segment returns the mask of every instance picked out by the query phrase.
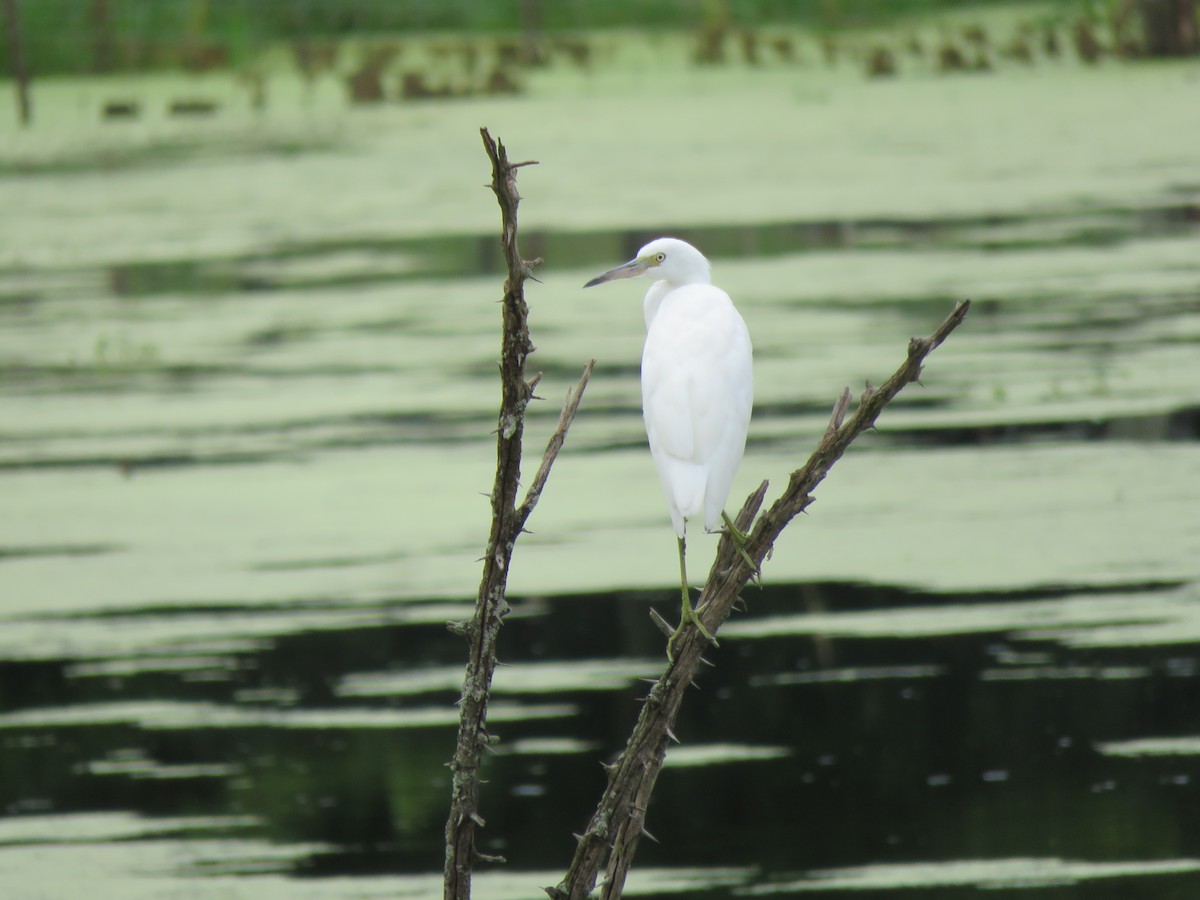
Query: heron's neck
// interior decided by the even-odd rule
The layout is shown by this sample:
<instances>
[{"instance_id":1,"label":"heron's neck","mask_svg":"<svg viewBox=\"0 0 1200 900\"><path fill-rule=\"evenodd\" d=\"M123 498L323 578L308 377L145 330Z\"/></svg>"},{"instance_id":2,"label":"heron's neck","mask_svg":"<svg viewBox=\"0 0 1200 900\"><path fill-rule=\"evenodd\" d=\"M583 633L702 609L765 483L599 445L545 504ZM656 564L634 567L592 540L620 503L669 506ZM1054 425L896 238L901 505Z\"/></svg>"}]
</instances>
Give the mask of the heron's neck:
<instances>
[{"instance_id":1,"label":"heron's neck","mask_svg":"<svg viewBox=\"0 0 1200 900\"><path fill-rule=\"evenodd\" d=\"M644 299L644 314L646 327L648 331L662 304L667 295L677 288L692 284L710 283L707 278L696 278L681 283L665 279L654 282L648 290Z\"/></svg>"},{"instance_id":2,"label":"heron's neck","mask_svg":"<svg viewBox=\"0 0 1200 900\"><path fill-rule=\"evenodd\" d=\"M648 290L644 299L644 313L646 328L648 332L654 318L657 314L663 300L675 285L666 280L660 280L653 283Z\"/></svg>"}]
</instances>

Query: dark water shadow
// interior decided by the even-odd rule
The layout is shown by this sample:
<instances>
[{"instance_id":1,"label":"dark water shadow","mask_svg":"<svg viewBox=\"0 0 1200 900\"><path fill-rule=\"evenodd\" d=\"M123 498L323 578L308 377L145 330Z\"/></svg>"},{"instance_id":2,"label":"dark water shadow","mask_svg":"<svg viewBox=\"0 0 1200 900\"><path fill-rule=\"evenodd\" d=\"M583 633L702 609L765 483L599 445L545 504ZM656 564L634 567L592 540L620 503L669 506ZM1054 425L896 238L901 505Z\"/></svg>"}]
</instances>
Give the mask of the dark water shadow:
<instances>
[{"instance_id":1,"label":"dark water shadow","mask_svg":"<svg viewBox=\"0 0 1200 900\"><path fill-rule=\"evenodd\" d=\"M978 859L1169 860L1193 856L1200 822L1200 786L1193 756L1114 755L1106 745L1144 737L1200 735L1200 658L1191 645L1080 647L1037 638L1024 627L1029 605L1132 599L1115 621L1138 616L1137 600L1168 597L1177 585L1125 585L953 596L858 584L814 583L751 590L744 622L797 613L873 615L913 609L993 610L1000 624L900 636L725 636L678 723L680 765L667 764L647 820L660 843L643 845L641 866L756 866L753 885L783 883L813 869ZM266 839L277 845L322 843L283 866L291 875L313 877L437 871L463 648L440 624L382 625L289 632L228 652L189 657L187 645L139 659L58 659L0 663L0 796L9 816L133 811L144 817L256 817L254 827L212 828L226 840ZM619 750L647 687L632 672L662 668L662 640L646 617L651 602L672 613L669 591L519 600L500 641L512 687L499 674L493 729L500 739L486 765L484 850L505 854L514 870L561 868L605 780L599 764ZM1138 897L1173 899L1197 883L1194 873L1122 878ZM1069 896L1109 897L1112 886L1099 879ZM973 897L973 885L939 888L938 897ZM991 885L1001 896L1031 896L1026 889Z\"/></svg>"}]
</instances>

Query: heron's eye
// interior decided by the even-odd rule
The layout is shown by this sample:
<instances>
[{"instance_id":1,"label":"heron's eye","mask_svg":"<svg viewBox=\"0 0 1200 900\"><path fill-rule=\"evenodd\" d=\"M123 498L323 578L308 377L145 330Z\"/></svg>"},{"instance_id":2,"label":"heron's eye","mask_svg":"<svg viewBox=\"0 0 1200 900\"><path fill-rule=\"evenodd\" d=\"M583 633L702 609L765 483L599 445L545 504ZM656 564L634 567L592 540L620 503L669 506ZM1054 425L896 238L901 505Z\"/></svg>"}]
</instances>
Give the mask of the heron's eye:
<instances>
[{"instance_id":1,"label":"heron's eye","mask_svg":"<svg viewBox=\"0 0 1200 900\"><path fill-rule=\"evenodd\" d=\"M656 254L655 258L657 262L661 264L665 259L665 253L659 252L661 253Z\"/></svg>"}]
</instances>

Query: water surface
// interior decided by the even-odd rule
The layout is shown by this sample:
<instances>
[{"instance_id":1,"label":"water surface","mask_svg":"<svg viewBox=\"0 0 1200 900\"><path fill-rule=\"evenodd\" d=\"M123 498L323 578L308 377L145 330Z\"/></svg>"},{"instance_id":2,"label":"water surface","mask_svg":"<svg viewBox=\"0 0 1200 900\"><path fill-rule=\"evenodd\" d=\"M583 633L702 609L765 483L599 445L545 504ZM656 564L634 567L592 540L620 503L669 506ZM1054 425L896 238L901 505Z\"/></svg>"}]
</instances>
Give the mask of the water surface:
<instances>
[{"instance_id":1,"label":"water surface","mask_svg":"<svg viewBox=\"0 0 1200 900\"><path fill-rule=\"evenodd\" d=\"M645 896L967 896L1192 898L1200 888L1197 639L1200 635L1200 183L1195 174L1194 66L1011 69L981 78L922 75L871 85L851 70L694 71L663 42L625 49L628 65L593 74L542 73L524 98L349 110L329 83L308 102L282 78L265 115L253 116L230 81L200 82L228 99L217 121L179 123L150 115L124 130L90 116L103 90L91 81L45 84L37 128L0 147L0 181L18 215L0 221L0 795L0 880L7 896L255 896L437 896L462 647L443 624L466 615L477 583L492 470L500 268L480 123L543 165L521 171L524 253L546 259L528 293L542 396L528 428L531 450L547 439L561 399L590 357L599 361L581 413L516 557L491 719L500 741L488 761L483 848L510 861L479 876L479 897L527 897L559 879L646 687L665 662L648 607L673 614L674 548L641 435L637 375L642 325L638 287L579 288L659 232L696 241L744 313L756 343L757 408L735 498L766 478L780 486L819 436L838 391L881 381L963 296L975 303L968 320L820 489L816 505L786 533L686 706L654 801L631 890ZM145 92L147 109L180 86L169 77L110 88ZM693 580L703 573L713 540L690 540Z\"/></svg>"}]
</instances>

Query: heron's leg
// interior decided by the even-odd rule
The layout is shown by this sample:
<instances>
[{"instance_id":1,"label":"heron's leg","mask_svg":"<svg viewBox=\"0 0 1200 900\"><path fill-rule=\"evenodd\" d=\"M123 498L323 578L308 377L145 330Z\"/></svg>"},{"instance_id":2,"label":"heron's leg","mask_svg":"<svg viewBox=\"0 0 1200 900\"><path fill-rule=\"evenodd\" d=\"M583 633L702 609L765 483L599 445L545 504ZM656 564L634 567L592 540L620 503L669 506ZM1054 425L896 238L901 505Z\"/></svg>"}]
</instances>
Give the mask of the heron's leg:
<instances>
[{"instance_id":1,"label":"heron's leg","mask_svg":"<svg viewBox=\"0 0 1200 900\"><path fill-rule=\"evenodd\" d=\"M681 590L681 620L679 626L668 641L667 650L667 656L669 661L673 662L673 649L685 626L689 622L693 623L703 636L716 647L718 642L702 623L691 605L689 590L686 573L685 552L685 538L677 538L680 564Z\"/></svg>"},{"instance_id":2,"label":"heron's leg","mask_svg":"<svg viewBox=\"0 0 1200 900\"><path fill-rule=\"evenodd\" d=\"M745 549L748 541L748 533L742 531L736 527L726 512L722 511L722 518L725 525L725 530L733 543L735 549L751 569L751 581L757 581L761 587L761 570Z\"/></svg>"}]
</instances>

